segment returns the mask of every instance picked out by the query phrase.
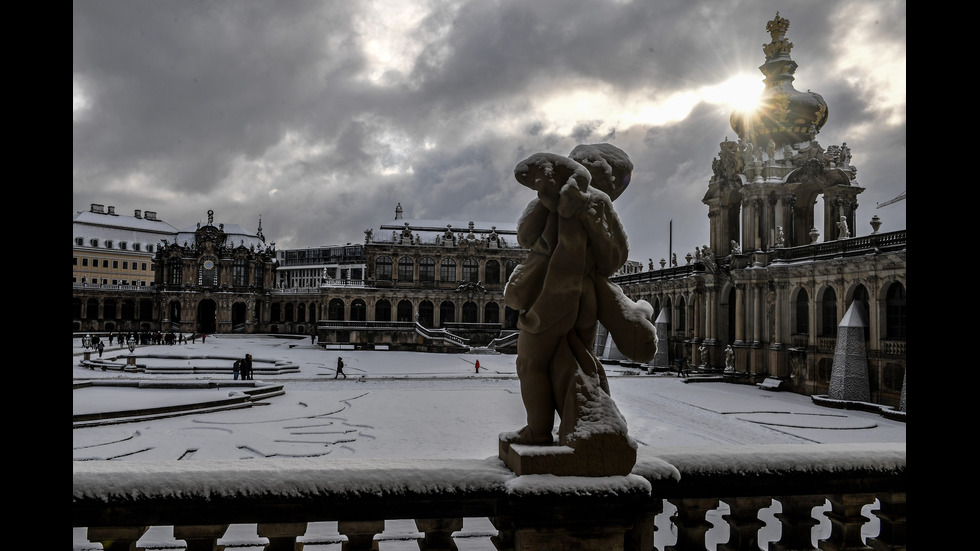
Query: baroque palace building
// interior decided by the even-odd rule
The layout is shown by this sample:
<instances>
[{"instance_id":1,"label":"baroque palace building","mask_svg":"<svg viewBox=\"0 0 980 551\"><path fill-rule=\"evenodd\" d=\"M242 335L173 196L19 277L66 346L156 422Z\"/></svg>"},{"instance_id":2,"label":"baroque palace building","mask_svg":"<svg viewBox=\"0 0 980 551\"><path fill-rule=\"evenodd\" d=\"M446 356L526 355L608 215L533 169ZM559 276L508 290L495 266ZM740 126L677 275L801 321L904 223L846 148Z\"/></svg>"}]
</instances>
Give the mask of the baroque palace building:
<instances>
[{"instance_id":1,"label":"baroque palace building","mask_svg":"<svg viewBox=\"0 0 980 551\"><path fill-rule=\"evenodd\" d=\"M828 106L820 95L792 88L797 64L789 55L793 45L785 38L790 22L778 15L766 25L772 39L765 47L763 106L750 113L734 113L730 120L738 140L722 140L703 201L708 210L710 242L680 263L642 271L640 263L630 262L613 279L632 300L645 299L654 306L661 347L650 369L667 370L681 358L703 371L725 373L726 380L749 383L776 378L783 389L809 395L828 393L835 352L837 327L852 307L865 322L865 344L873 402L898 405L906 381L906 231L878 233L877 216L871 218L871 234L857 237L859 185L848 144L822 146L816 138L828 118ZM210 210L207 223L177 231L148 212L124 218L97 205L73 218L73 329L81 332L160 331L316 334L321 345L451 352L490 344L503 351L513 350L517 313L504 306L503 289L512 271L528 253L516 243L516 223L405 219L399 203L393 219L365 231L363 243L277 251L262 235L233 224L215 224ZM617 351L600 330L596 351L605 361L615 361ZM728 346L734 351L734 366L726 371Z\"/></svg>"},{"instance_id":2,"label":"baroque palace building","mask_svg":"<svg viewBox=\"0 0 980 551\"><path fill-rule=\"evenodd\" d=\"M73 332L93 333L168 331L184 333L245 332L266 331L271 310L268 298L273 289L276 259L274 245L266 245L260 222L258 231L253 233L236 224L214 224L212 211L208 211L208 223L179 230L157 219L155 213L148 211L142 216L116 217L112 206L106 213L102 205L94 204L89 212L77 214L73 219ZM124 261L128 251L130 271L137 270L142 279L110 271L108 267ZM104 269L96 274L90 270L97 260Z\"/></svg>"},{"instance_id":3,"label":"baroque palace building","mask_svg":"<svg viewBox=\"0 0 980 551\"><path fill-rule=\"evenodd\" d=\"M789 57L793 44L785 38L790 22L778 15L766 25L772 41L763 47L766 61L761 67L766 87L759 106L754 112L733 114L730 121L738 141L723 140L703 202L708 208L710 245L687 257L687 264L613 278L633 300L644 299L654 305L665 351L658 351L655 367L669 368L681 358L708 371L725 371L727 346L734 350L734 379L758 382L766 378L778 379L782 388L809 395L827 393L833 367L838 324L854 303L865 324L865 344L873 402L895 406L903 394L906 375L906 231L878 234L879 218L871 217L872 234L856 238L859 187L848 144L821 146L816 137L828 117L828 105L818 93L796 91L792 85L797 64ZM817 202L822 203L823 217L817 220Z\"/></svg>"}]
</instances>

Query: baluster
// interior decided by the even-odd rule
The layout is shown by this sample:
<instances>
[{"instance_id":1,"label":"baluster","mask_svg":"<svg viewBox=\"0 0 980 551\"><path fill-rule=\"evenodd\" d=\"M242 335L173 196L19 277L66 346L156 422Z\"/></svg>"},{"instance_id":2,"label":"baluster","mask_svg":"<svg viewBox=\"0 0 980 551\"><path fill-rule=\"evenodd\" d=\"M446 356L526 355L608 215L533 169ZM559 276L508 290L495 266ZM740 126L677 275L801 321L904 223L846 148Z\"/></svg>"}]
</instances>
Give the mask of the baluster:
<instances>
[{"instance_id":1,"label":"baluster","mask_svg":"<svg viewBox=\"0 0 980 551\"><path fill-rule=\"evenodd\" d=\"M878 537L868 539L868 544L876 551L904 551L907 545L906 532L906 492L885 492L877 495L881 506L876 514L879 518L880 530Z\"/></svg>"},{"instance_id":2,"label":"baluster","mask_svg":"<svg viewBox=\"0 0 980 551\"><path fill-rule=\"evenodd\" d=\"M868 519L862 515L862 508L866 505L873 503L875 498L873 494L863 493L859 494L834 494L826 496L831 504L831 510L824 513L831 522L831 534L827 539L818 541L818 547L824 551L871 551L872 548L864 544L861 537L861 529Z\"/></svg>"},{"instance_id":3,"label":"baluster","mask_svg":"<svg viewBox=\"0 0 980 551\"><path fill-rule=\"evenodd\" d=\"M97 542L101 543L105 551L136 551L136 543L150 527L108 527L88 528L87 533L87 537L90 542Z\"/></svg>"},{"instance_id":4,"label":"baluster","mask_svg":"<svg viewBox=\"0 0 980 551\"><path fill-rule=\"evenodd\" d=\"M421 551L456 551L457 547L455 542L452 537L453 532L461 530L463 526L463 518L415 519L415 523L418 530L424 534L424 538L417 541Z\"/></svg>"},{"instance_id":5,"label":"baluster","mask_svg":"<svg viewBox=\"0 0 980 551\"><path fill-rule=\"evenodd\" d=\"M770 542L769 551L817 551L812 542L812 530L819 522L813 515L813 509L824 504L825 496L780 496L775 499L782 505L782 512L774 514L781 524L781 538L776 542Z\"/></svg>"},{"instance_id":6,"label":"baluster","mask_svg":"<svg viewBox=\"0 0 980 551\"><path fill-rule=\"evenodd\" d=\"M759 511L772 505L772 499L768 497L737 497L735 498L726 498L725 502L729 505L731 513L722 517L730 525L730 534L728 542L717 547L718 551L755 551L759 550L758 541L759 529L765 524L759 517Z\"/></svg>"},{"instance_id":7,"label":"baluster","mask_svg":"<svg viewBox=\"0 0 980 551\"><path fill-rule=\"evenodd\" d=\"M637 514L633 527L627 530L624 551L657 551L654 545L657 528L655 521L658 514L662 513L663 509L663 501L654 499L650 504L651 510Z\"/></svg>"},{"instance_id":8,"label":"baluster","mask_svg":"<svg viewBox=\"0 0 980 551\"><path fill-rule=\"evenodd\" d=\"M342 543L342 551L379 551L378 542L374 540L374 536L384 531L385 525L384 519L377 521L338 521L338 532L347 537L347 541Z\"/></svg>"},{"instance_id":9,"label":"baluster","mask_svg":"<svg viewBox=\"0 0 980 551\"><path fill-rule=\"evenodd\" d=\"M257 536L268 538L269 544L265 547L264 551L296 551L297 547L296 541L297 537L305 535L307 528L307 523L284 523L262 524L257 524Z\"/></svg>"},{"instance_id":10,"label":"baluster","mask_svg":"<svg viewBox=\"0 0 980 551\"><path fill-rule=\"evenodd\" d=\"M180 540L184 540L186 544L186 551L212 551L216 548L217 540L223 536L227 530L228 524L221 525L190 525L174 526L174 538Z\"/></svg>"},{"instance_id":11,"label":"baluster","mask_svg":"<svg viewBox=\"0 0 980 551\"><path fill-rule=\"evenodd\" d=\"M675 500L667 500L676 507L677 511L671 518L672 523L678 528L677 540L674 546L666 546L664 551L702 551L706 550L705 534L713 525L705 519L707 511L717 508L720 500L716 498L682 498Z\"/></svg>"}]
</instances>

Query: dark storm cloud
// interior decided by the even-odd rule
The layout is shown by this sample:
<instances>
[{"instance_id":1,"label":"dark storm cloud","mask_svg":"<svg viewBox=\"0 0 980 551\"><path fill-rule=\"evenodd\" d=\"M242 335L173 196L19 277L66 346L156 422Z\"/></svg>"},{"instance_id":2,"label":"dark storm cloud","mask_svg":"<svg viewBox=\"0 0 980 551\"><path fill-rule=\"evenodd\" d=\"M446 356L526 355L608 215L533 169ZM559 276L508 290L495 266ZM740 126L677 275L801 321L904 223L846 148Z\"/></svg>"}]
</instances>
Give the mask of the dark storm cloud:
<instances>
[{"instance_id":1,"label":"dark storm cloud","mask_svg":"<svg viewBox=\"0 0 980 551\"><path fill-rule=\"evenodd\" d=\"M872 213L873 205L905 191L905 100L888 107L875 102L874 80L859 67L840 65L849 48L845 36L900 53L904 87L905 2L780 2L598 1L594 0L378 2L147 1L93 0L73 3L73 213L93 203L115 205L120 213L145 208L178 227L192 225L213 208L221 220L255 228L261 215L264 233L281 248L363 241L363 230L393 217L395 203L402 202L406 217L511 221L531 197L512 177L515 163L538 150L566 154L577 144L608 141L627 151L636 165L632 187L617 204L637 260L667 255L667 221L674 219L674 251L685 251L707 243L707 210L701 202L721 140L735 139L724 107L702 101L676 121L655 124L632 118L623 109L641 99L657 105L677 93L717 85L740 71L761 79L762 45L770 40L764 25L778 12L789 19L798 90L819 92L830 103L830 120L818 138L823 146L849 141L858 167L864 217L876 214L904 229L904 203ZM571 116L545 99L580 91L606 98L611 111ZM899 109L898 122L881 123Z\"/></svg>"}]
</instances>

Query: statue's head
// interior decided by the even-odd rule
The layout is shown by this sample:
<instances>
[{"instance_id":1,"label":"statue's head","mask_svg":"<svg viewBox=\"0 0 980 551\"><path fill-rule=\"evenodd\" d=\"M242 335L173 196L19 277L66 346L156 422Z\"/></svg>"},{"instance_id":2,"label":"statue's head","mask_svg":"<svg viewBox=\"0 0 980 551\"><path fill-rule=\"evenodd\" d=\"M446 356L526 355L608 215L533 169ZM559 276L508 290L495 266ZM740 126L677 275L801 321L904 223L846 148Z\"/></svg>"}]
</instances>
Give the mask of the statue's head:
<instances>
[{"instance_id":1,"label":"statue's head","mask_svg":"<svg viewBox=\"0 0 980 551\"><path fill-rule=\"evenodd\" d=\"M619 148L607 143L600 144L582 144L575 147L568 157L584 166L589 172L591 176L591 185L607 194L612 201L618 198L630 183L631 174L634 167L627 154Z\"/></svg>"}]
</instances>

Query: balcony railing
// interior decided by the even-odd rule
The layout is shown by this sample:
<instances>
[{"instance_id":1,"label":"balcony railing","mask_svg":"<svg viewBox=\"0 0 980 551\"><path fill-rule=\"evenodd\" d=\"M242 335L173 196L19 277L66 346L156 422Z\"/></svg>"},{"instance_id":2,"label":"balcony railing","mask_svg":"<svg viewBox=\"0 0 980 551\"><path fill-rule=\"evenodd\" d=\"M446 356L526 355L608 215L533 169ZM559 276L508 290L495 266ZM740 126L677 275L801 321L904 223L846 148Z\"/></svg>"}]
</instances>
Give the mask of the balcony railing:
<instances>
[{"instance_id":1,"label":"balcony railing","mask_svg":"<svg viewBox=\"0 0 980 551\"><path fill-rule=\"evenodd\" d=\"M457 549L452 535L462 528L464 518L488 518L497 532L490 539L496 549L519 551L565 549L592 551L704 551L708 546L709 515L726 505L727 540L717 550L760 550L760 541L769 540L768 549L814 550L812 530L819 522L813 509L823 507L830 527L817 542L820 549L902 550L906 548L906 444L884 444L721 446L660 451L641 448L632 475L620 477L556 477L548 475L516 476L497 459L423 460L360 460L286 459L214 461L73 461L73 528L84 527L89 541L101 543L106 550L132 549L149 527L173 527L174 538L186 542L186 550L215 549L230 525L255 524L257 537L267 540L266 551L302 549L309 523L335 522L346 551L378 549L375 537L383 531L386 520L413 519L420 533L419 549ZM676 508L670 532L657 530L657 515L664 514L666 502ZM759 517L765 509L772 526Z\"/></svg>"}]
</instances>

